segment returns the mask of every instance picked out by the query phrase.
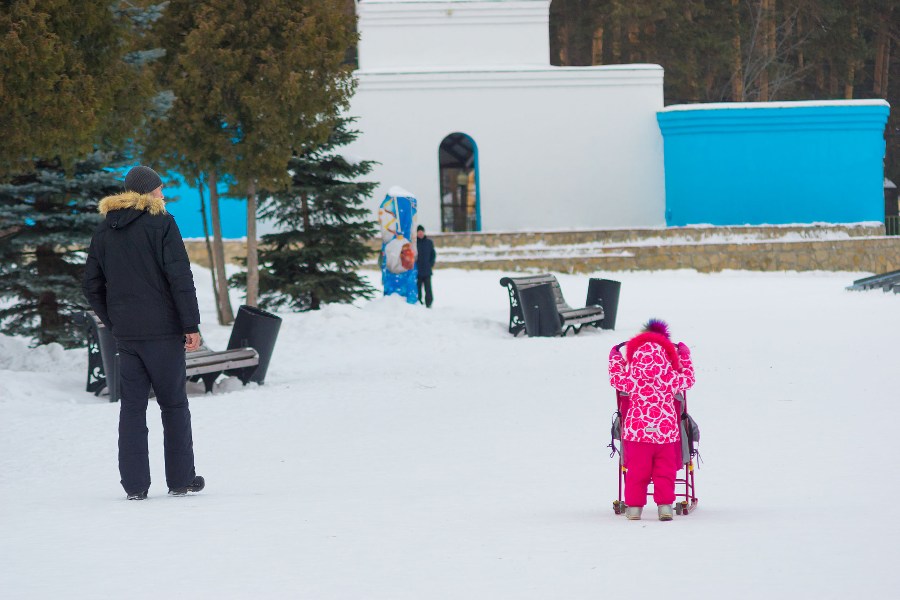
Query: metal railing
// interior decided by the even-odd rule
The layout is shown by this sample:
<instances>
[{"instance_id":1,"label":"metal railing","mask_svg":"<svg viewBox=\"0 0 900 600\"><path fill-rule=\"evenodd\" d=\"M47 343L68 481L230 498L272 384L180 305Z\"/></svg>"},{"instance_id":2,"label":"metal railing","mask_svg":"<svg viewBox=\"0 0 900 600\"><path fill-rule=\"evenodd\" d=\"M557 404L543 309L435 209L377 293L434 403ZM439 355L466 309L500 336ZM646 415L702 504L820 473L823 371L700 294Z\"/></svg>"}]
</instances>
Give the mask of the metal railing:
<instances>
[{"instance_id":1,"label":"metal railing","mask_svg":"<svg viewBox=\"0 0 900 600\"><path fill-rule=\"evenodd\" d=\"M891 236L896 236L900 235L900 216L885 216L885 231L886 235Z\"/></svg>"}]
</instances>

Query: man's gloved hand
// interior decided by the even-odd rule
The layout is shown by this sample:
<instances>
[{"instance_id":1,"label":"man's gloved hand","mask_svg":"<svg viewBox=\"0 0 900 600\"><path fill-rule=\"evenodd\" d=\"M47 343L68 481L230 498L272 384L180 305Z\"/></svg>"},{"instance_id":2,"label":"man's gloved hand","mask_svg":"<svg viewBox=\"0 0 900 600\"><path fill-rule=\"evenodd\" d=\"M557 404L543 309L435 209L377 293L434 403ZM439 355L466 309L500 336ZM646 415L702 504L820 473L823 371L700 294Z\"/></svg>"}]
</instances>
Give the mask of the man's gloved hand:
<instances>
[{"instance_id":1,"label":"man's gloved hand","mask_svg":"<svg viewBox=\"0 0 900 600\"><path fill-rule=\"evenodd\" d=\"M679 342L676 347L678 355L682 358L690 358L690 350L683 342Z\"/></svg>"},{"instance_id":2,"label":"man's gloved hand","mask_svg":"<svg viewBox=\"0 0 900 600\"><path fill-rule=\"evenodd\" d=\"M625 343L623 342L611 348L609 356L612 358L617 355L621 356L620 355L620 349Z\"/></svg>"}]
</instances>

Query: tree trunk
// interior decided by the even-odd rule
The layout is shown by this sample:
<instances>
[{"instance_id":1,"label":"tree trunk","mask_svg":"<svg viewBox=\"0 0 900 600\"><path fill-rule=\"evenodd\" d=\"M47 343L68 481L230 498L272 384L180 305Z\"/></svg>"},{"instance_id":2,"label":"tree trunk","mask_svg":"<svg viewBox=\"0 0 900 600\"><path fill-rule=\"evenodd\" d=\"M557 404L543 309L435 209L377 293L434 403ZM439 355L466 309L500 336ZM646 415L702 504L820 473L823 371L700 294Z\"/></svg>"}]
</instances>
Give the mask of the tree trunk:
<instances>
[{"instance_id":1,"label":"tree trunk","mask_svg":"<svg viewBox=\"0 0 900 600\"><path fill-rule=\"evenodd\" d=\"M700 98L698 78L698 63L696 53L693 46L689 46L687 51L686 70L686 80L688 87L689 101L695 103L700 102ZM693 23L693 16L689 5L684 9L684 15L687 22L692 25Z\"/></svg>"},{"instance_id":2,"label":"tree trunk","mask_svg":"<svg viewBox=\"0 0 900 600\"><path fill-rule=\"evenodd\" d=\"M201 206L200 208L205 242L210 269L211 279L213 291L213 297L217 299L218 291L216 273L216 263L214 256L210 239L205 203L203 192L203 184L202 179L198 179L198 188ZM217 321L222 324L223 320L221 307L218 301L216 301Z\"/></svg>"},{"instance_id":3,"label":"tree trunk","mask_svg":"<svg viewBox=\"0 0 900 600\"><path fill-rule=\"evenodd\" d=\"M569 53L568 49L569 39L567 23L563 22L558 26L557 35L558 44L559 44L558 58L560 66L569 66Z\"/></svg>"},{"instance_id":4,"label":"tree trunk","mask_svg":"<svg viewBox=\"0 0 900 600\"><path fill-rule=\"evenodd\" d=\"M844 93L843 95L845 99L852 99L854 91L854 83L856 78L857 62L855 55L852 55L847 64L847 78L844 85ZM857 8L851 18L850 37L855 47L858 36L859 9Z\"/></svg>"},{"instance_id":5,"label":"tree trunk","mask_svg":"<svg viewBox=\"0 0 900 600\"><path fill-rule=\"evenodd\" d=\"M592 65L598 65L603 64L603 38L604 30L603 26L598 26L593 33L592 44Z\"/></svg>"},{"instance_id":6,"label":"tree trunk","mask_svg":"<svg viewBox=\"0 0 900 600\"><path fill-rule=\"evenodd\" d=\"M777 23L776 0L768 0L768 11L765 26L767 30L766 38L767 42L766 54L767 58L767 74L768 96L770 100L776 100L777 91L771 87L771 78L773 71L773 67L777 60Z\"/></svg>"},{"instance_id":7,"label":"tree trunk","mask_svg":"<svg viewBox=\"0 0 900 600\"><path fill-rule=\"evenodd\" d=\"M642 62L640 50L639 25L635 19L629 19L627 29L628 52L627 56L630 63Z\"/></svg>"},{"instance_id":8,"label":"tree trunk","mask_svg":"<svg viewBox=\"0 0 900 600\"><path fill-rule=\"evenodd\" d=\"M621 12L620 1L614 1L611 13L611 21L610 25L612 30L611 39L611 46L612 64L621 64L621 41L622 33Z\"/></svg>"},{"instance_id":9,"label":"tree trunk","mask_svg":"<svg viewBox=\"0 0 900 600\"><path fill-rule=\"evenodd\" d=\"M888 25L889 23L889 17L879 19L879 24L875 42L875 61L873 77L873 94L879 97L887 98L887 88L885 84L887 73L886 65L889 64L889 47L890 41Z\"/></svg>"},{"instance_id":10,"label":"tree trunk","mask_svg":"<svg viewBox=\"0 0 900 600\"><path fill-rule=\"evenodd\" d=\"M888 37L887 41L884 48L883 69L882 77L881 81L882 97L887 98L889 89L889 76L891 60L891 46L892 38Z\"/></svg>"},{"instance_id":11,"label":"tree trunk","mask_svg":"<svg viewBox=\"0 0 900 600\"><path fill-rule=\"evenodd\" d=\"M828 88L829 94L832 96L836 96L838 92L839 83L837 75L837 71L834 63L831 59L828 62L829 67Z\"/></svg>"},{"instance_id":12,"label":"tree trunk","mask_svg":"<svg viewBox=\"0 0 900 600\"><path fill-rule=\"evenodd\" d=\"M224 247L221 232L221 223L219 207L219 200L217 186L217 175L214 171L209 174L208 181L210 193L210 208L213 232L213 249L215 261L216 276L218 292L217 299L221 313L221 319L220 324L225 325L233 323L234 317L228 293L227 276L225 272L225 266Z\"/></svg>"},{"instance_id":13,"label":"tree trunk","mask_svg":"<svg viewBox=\"0 0 900 600\"><path fill-rule=\"evenodd\" d=\"M247 286L247 292L246 301L249 306L257 306L258 301L259 283L258 252L258 246L256 226L256 213L257 205L256 182L252 181L249 185L248 189L247 212L247 274L246 278Z\"/></svg>"},{"instance_id":14,"label":"tree trunk","mask_svg":"<svg viewBox=\"0 0 900 600\"><path fill-rule=\"evenodd\" d=\"M40 319L40 331L39 336L40 344L46 344L58 341L60 333L64 326L57 296L54 292L46 290L41 292L38 298L37 309ZM62 260L56 253L52 244L37 246L35 253L37 272L40 277L50 278L60 272L57 263Z\"/></svg>"},{"instance_id":15,"label":"tree trunk","mask_svg":"<svg viewBox=\"0 0 900 600\"><path fill-rule=\"evenodd\" d=\"M301 207L304 233L308 233L311 227L308 197L307 193L301 193ZM310 293L310 310L319 310L320 306L320 299L313 289ZM315 265L310 265L310 270L315 271Z\"/></svg>"},{"instance_id":16,"label":"tree trunk","mask_svg":"<svg viewBox=\"0 0 900 600\"><path fill-rule=\"evenodd\" d=\"M743 102L745 99L744 92L742 51L740 25L740 0L731 0L732 12L732 18L731 18L733 30L732 41L732 99L736 102Z\"/></svg>"},{"instance_id":17,"label":"tree trunk","mask_svg":"<svg viewBox=\"0 0 900 600\"><path fill-rule=\"evenodd\" d=\"M759 100L765 102L769 100L769 68L771 57L769 54L770 45L769 36L770 31L768 26L770 17L771 3L772 0L760 0L761 7L760 16L761 24L759 28L761 32L762 42L761 44L764 57L762 70L760 70Z\"/></svg>"}]
</instances>

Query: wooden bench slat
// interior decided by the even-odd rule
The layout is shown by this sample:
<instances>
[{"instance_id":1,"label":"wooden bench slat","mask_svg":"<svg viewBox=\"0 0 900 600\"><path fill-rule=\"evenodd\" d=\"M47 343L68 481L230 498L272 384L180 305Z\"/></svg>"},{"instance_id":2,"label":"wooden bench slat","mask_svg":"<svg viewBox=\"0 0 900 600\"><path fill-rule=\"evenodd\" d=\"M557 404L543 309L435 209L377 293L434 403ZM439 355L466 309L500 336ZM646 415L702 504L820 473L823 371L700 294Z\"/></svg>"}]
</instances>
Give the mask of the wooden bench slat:
<instances>
[{"instance_id":1,"label":"wooden bench slat","mask_svg":"<svg viewBox=\"0 0 900 600\"><path fill-rule=\"evenodd\" d=\"M259 360L258 354L254 348L241 348L215 352L211 351L204 352L199 356L193 353L188 354L186 361L187 372L188 376L257 365Z\"/></svg>"},{"instance_id":2,"label":"wooden bench slat","mask_svg":"<svg viewBox=\"0 0 900 600\"><path fill-rule=\"evenodd\" d=\"M604 312L601 307L584 307L586 308L564 310L559 313L566 318L579 318L587 316L595 316L599 315L602 316Z\"/></svg>"},{"instance_id":3,"label":"wooden bench slat","mask_svg":"<svg viewBox=\"0 0 900 600\"><path fill-rule=\"evenodd\" d=\"M213 382L221 372L258 366L260 360L258 351L252 347L236 348L220 351L214 351L203 345L200 350L185 353L186 369L187 378L197 377L203 379L207 392L211 391ZM104 366L97 357L92 357L89 347L89 360L88 391L94 391L98 395L103 388L111 389L112 383L107 379L110 375L105 372ZM85 327L90 327L94 332L88 331L90 345L91 335L96 339L101 331L106 329L94 311L84 311L82 320ZM114 346L104 354L102 348L94 348L94 353L104 356L104 360L112 362L107 354L116 352ZM111 401L117 401L116 394L111 391ZM242 380L246 385L245 375L240 375ZM113 373L112 376L117 380L119 374ZM104 331L102 335L109 335L108 331Z\"/></svg>"}]
</instances>

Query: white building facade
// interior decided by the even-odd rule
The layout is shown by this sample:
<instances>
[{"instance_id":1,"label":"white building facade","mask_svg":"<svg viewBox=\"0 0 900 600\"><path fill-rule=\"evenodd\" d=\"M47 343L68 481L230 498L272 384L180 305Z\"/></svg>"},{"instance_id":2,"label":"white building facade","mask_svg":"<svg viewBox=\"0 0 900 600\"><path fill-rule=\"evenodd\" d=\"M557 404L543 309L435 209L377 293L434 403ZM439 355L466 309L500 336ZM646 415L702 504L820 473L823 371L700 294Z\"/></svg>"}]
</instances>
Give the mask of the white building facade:
<instances>
[{"instance_id":1,"label":"white building facade","mask_svg":"<svg viewBox=\"0 0 900 600\"><path fill-rule=\"evenodd\" d=\"M400 186L415 194L419 202L419 222L430 231L497 231L664 226L665 196L662 137L655 116L663 106L663 69L655 65L626 65L591 67L556 67L549 64L549 0L360 0L357 5L360 32L358 86L349 111L361 135L347 153L380 163L369 177L381 184L372 200L373 212L391 186Z\"/></svg>"}]
</instances>

